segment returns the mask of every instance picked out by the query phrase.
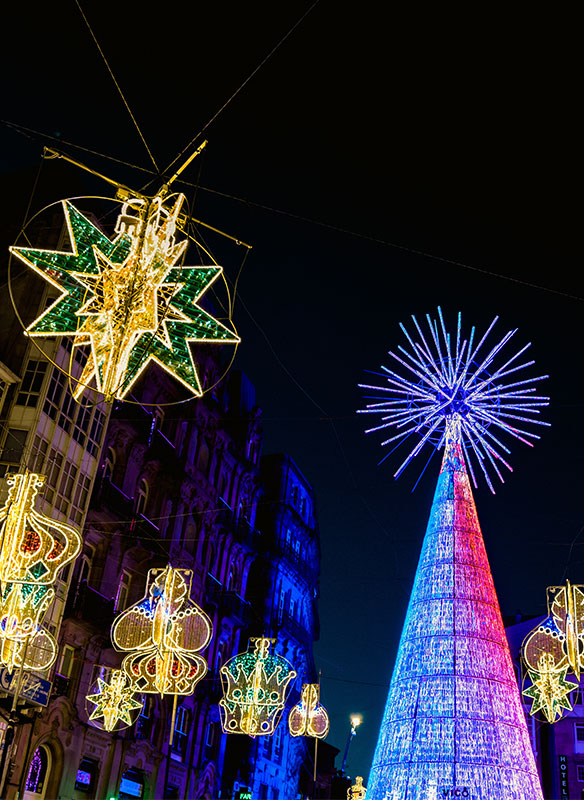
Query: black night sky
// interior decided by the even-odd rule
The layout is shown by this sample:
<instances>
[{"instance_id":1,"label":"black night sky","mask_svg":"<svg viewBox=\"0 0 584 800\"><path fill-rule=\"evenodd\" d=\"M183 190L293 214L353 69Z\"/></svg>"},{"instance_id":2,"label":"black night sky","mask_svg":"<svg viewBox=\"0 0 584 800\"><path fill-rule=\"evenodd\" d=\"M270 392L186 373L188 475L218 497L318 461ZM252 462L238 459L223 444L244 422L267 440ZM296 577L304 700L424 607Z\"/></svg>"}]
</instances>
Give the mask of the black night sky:
<instances>
[{"instance_id":1,"label":"black night sky","mask_svg":"<svg viewBox=\"0 0 584 800\"><path fill-rule=\"evenodd\" d=\"M438 470L435 459L413 495L410 491L425 460L394 482L395 459L377 468L380 439L363 435L364 421L356 416L364 371L390 362L386 352L403 342L398 323L441 307L452 325L457 311L482 330L497 313L499 334L518 326L517 343L530 342L539 373L549 373L550 428L533 450L519 445L510 456L515 470L494 498L483 484L475 495L503 615L543 613L546 586L566 579L583 583L582 324L584 281L576 261L581 161L576 20L562 7L467 6L461 13L441 4L433 7L331 2L241 3L168 2L149 12L145 3L80 2L159 166L164 169L216 113L307 11L307 15L205 131L208 148L184 176L199 185L193 215L254 245L241 274L234 319L243 340L236 363L254 381L265 424L265 451L287 450L318 492L322 547L321 636L315 652L322 672L322 699L332 715L331 743L343 749L353 711L365 717L349 756L349 773L367 775ZM4 119L0 134L5 213L23 219L41 159L42 144L52 146L139 190L153 176L72 146L78 145L150 171L151 162L74 1L53 4L13 4L5 10ZM33 198L33 211L48 197L109 192L107 187L58 162L44 161ZM207 232L203 236L233 282L245 250Z\"/></svg>"}]
</instances>

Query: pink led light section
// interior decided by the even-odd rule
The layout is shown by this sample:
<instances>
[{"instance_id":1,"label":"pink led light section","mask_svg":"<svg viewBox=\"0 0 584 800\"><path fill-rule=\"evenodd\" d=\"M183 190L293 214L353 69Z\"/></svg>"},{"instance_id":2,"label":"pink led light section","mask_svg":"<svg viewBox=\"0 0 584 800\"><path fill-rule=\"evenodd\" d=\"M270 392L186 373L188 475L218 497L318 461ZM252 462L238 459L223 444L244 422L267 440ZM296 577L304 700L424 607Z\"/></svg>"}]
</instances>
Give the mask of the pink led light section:
<instances>
[{"instance_id":1,"label":"pink led light section","mask_svg":"<svg viewBox=\"0 0 584 800\"><path fill-rule=\"evenodd\" d=\"M447 421L444 456L396 660L392 680L367 787L367 800L436 800L443 797L464 797L470 800L542 800L542 792L502 622L501 615L461 447L460 428L454 417Z\"/></svg>"}]
</instances>

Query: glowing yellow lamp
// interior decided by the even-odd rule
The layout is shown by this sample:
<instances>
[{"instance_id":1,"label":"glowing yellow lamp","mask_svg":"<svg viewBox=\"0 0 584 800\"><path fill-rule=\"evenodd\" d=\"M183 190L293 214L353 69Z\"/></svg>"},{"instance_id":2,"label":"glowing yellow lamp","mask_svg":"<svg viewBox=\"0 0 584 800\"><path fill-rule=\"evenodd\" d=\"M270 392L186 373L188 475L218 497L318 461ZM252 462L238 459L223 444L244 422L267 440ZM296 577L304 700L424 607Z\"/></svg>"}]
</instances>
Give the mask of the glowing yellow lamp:
<instances>
[{"instance_id":1,"label":"glowing yellow lamp","mask_svg":"<svg viewBox=\"0 0 584 800\"><path fill-rule=\"evenodd\" d=\"M122 661L122 668L138 692L183 695L192 694L196 685L207 672L207 662L197 653L208 645L212 634L212 623L207 614L190 599L192 570L174 569L169 565L163 569L150 569L147 579L146 595L142 600L125 611L114 621L112 628L112 641L117 650L130 653Z\"/></svg>"},{"instance_id":2,"label":"glowing yellow lamp","mask_svg":"<svg viewBox=\"0 0 584 800\"><path fill-rule=\"evenodd\" d=\"M323 739L327 736L329 729L329 719L327 711L319 702L319 684L303 684L300 703L293 707L288 718L289 730L292 736L308 736Z\"/></svg>"},{"instance_id":3,"label":"glowing yellow lamp","mask_svg":"<svg viewBox=\"0 0 584 800\"><path fill-rule=\"evenodd\" d=\"M86 700L94 706L93 710L89 713L89 720L98 727L110 731L127 727L133 724L136 711L142 708L142 704L134 699L136 688L122 669L113 669L109 681L98 678L96 692L86 696Z\"/></svg>"},{"instance_id":4,"label":"glowing yellow lamp","mask_svg":"<svg viewBox=\"0 0 584 800\"><path fill-rule=\"evenodd\" d=\"M270 647L276 640L263 638L250 638L253 649L235 656L221 667L221 675L223 686L223 696L219 702L223 730L227 733L244 734L254 737L258 735L271 735L279 722L291 682L297 675L291 663L279 654L270 652Z\"/></svg>"}]
</instances>

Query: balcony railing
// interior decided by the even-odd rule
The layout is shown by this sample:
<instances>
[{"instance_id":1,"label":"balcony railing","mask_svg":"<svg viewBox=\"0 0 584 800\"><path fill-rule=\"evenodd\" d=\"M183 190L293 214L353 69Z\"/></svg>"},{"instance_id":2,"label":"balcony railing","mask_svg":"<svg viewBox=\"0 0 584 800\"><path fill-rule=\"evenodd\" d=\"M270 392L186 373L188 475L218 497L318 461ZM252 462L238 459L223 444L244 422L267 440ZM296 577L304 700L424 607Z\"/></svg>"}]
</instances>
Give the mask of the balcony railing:
<instances>
[{"instance_id":1,"label":"balcony railing","mask_svg":"<svg viewBox=\"0 0 584 800\"><path fill-rule=\"evenodd\" d=\"M300 623L295 619L285 612L282 615L281 621L278 627L289 634L293 638L302 643L307 643L312 642L312 634Z\"/></svg>"},{"instance_id":2,"label":"balcony railing","mask_svg":"<svg viewBox=\"0 0 584 800\"><path fill-rule=\"evenodd\" d=\"M114 600L106 598L98 592L92 589L87 584L85 580L78 585L77 589L71 588L69 594L66 606L66 615L90 622L101 628L109 628L113 622L114 614Z\"/></svg>"},{"instance_id":3,"label":"balcony railing","mask_svg":"<svg viewBox=\"0 0 584 800\"><path fill-rule=\"evenodd\" d=\"M250 620L251 610L250 604L239 595L236 591L230 590L225 590L222 584L210 574L207 574L205 582L205 595L207 602L214 604L221 615L232 618L239 625L244 626L248 624Z\"/></svg>"}]
</instances>

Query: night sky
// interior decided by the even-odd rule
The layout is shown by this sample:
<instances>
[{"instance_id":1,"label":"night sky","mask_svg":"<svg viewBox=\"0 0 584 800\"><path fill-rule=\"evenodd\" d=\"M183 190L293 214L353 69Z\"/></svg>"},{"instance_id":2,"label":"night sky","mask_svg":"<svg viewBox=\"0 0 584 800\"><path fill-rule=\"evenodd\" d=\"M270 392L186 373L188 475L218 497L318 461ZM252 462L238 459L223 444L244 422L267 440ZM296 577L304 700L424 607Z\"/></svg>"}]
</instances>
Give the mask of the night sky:
<instances>
[{"instance_id":1,"label":"night sky","mask_svg":"<svg viewBox=\"0 0 584 800\"><path fill-rule=\"evenodd\" d=\"M328 741L343 750L353 711L365 717L349 756L349 773L367 775L436 479L439 461L434 459L414 494L410 493L425 459L394 481L398 453L378 468L380 437L365 436L358 382L390 360L386 352L404 341L397 324L441 307L452 326L457 312L483 330L497 313L499 334L518 326L517 344L531 343L538 374L549 374L550 428L533 450L519 445L510 456L515 470L493 498L484 484L474 493L503 615L544 613L546 586L566 579L584 583L581 325L584 291L580 262L581 160L576 22L565 9L477 6L455 13L444 6L383 9L381 3L342 4L320 0L205 131L208 147L184 177L201 188L182 187L194 202L194 216L254 245L241 274L234 320L243 340L236 362L255 384L264 416L265 452L286 450L296 461L317 492L322 548L321 637L315 651L333 727ZM311 3L164 3L151 15L143 4L83 1L82 6L160 168L165 169L308 10ZM5 51L3 119L31 131L0 125L4 202L18 218L24 217L45 143L138 190L154 176L71 146L78 145L149 171L153 166L74 2L13 5L2 13L12 52ZM56 161L44 161L33 198L33 211L48 197L109 192L107 187ZM205 231L204 239L232 282L241 266L244 249Z\"/></svg>"}]
</instances>

